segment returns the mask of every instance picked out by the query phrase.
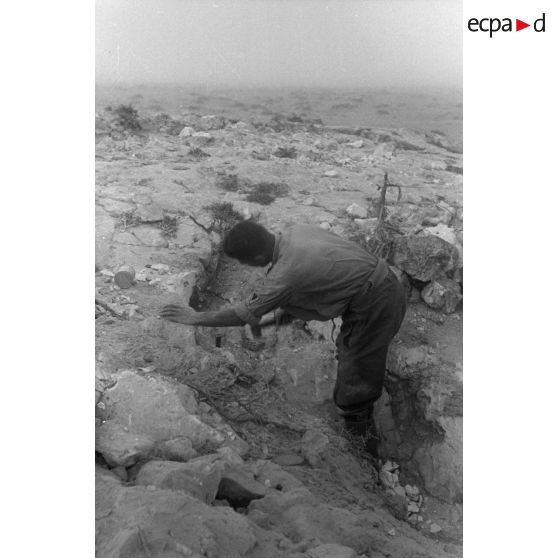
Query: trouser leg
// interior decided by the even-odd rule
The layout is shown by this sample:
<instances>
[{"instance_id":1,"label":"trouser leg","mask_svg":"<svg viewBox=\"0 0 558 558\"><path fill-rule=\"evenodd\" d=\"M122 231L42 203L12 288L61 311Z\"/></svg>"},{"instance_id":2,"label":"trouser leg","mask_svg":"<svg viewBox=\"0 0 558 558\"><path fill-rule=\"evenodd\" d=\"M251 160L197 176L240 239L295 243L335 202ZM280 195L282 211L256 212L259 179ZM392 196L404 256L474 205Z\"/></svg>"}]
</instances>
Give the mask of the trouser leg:
<instances>
[{"instance_id":1,"label":"trouser leg","mask_svg":"<svg viewBox=\"0 0 558 558\"><path fill-rule=\"evenodd\" d=\"M381 396L384 382L388 345L367 351L363 354L356 354L350 351L340 350L338 354L337 381L334 390L334 403L343 411L350 411L357 412L372 407L373 403Z\"/></svg>"},{"instance_id":2,"label":"trouser leg","mask_svg":"<svg viewBox=\"0 0 558 558\"><path fill-rule=\"evenodd\" d=\"M406 305L403 289L392 273L379 288L365 293L355 301L344 319L339 335L336 342L338 363L337 377L334 393L334 401L344 418L347 429L354 434L364 437L366 446L372 454L376 455L378 437L372 416L373 404L382 394L389 345L399 329L405 313Z\"/></svg>"},{"instance_id":3,"label":"trouser leg","mask_svg":"<svg viewBox=\"0 0 558 558\"><path fill-rule=\"evenodd\" d=\"M382 394L389 345L398 331L403 320L406 308L405 296L402 288L396 277L390 273L385 281L377 289L366 291L354 301L343 319L341 330L336 341L338 365L336 385L334 391L334 401L341 410L359 409L373 404Z\"/></svg>"}]
</instances>

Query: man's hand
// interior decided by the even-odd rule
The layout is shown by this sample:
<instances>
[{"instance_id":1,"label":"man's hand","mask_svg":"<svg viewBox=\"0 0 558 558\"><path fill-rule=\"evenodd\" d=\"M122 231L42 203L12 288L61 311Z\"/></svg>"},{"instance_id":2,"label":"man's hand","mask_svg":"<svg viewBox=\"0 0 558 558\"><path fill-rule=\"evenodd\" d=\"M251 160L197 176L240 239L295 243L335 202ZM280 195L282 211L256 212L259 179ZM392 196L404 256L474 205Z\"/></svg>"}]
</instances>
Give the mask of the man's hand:
<instances>
[{"instance_id":1,"label":"man's hand","mask_svg":"<svg viewBox=\"0 0 558 558\"><path fill-rule=\"evenodd\" d=\"M175 304L171 304L163 307L160 313L161 318L173 322L180 323L186 325L196 325L197 312L190 307L187 307Z\"/></svg>"},{"instance_id":2,"label":"man's hand","mask_svg":"<svg viewBox=\"0 0 558 558\"><path fill-rule=\"evenodd\" d=\"M258 325L260 328L265 327L271 325L281 326L289 324L295 319L292 315L287 313L285 310L280 308L274 311L268 313L263 316L262 317Z\"/></svg>"}]
</instances>

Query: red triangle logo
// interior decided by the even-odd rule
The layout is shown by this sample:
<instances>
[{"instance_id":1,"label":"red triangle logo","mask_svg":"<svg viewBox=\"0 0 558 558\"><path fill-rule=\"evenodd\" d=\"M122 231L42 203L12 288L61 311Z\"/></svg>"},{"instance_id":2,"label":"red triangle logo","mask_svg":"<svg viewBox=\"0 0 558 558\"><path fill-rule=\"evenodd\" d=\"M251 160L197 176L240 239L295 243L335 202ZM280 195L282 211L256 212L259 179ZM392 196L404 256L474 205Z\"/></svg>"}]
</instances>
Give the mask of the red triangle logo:
<instances>
[{"instance_id":1,"label":"red triangle logo","mask_svg":"<svg viewBox=\"0 0 558 558\"><path fill-rule=\"evenodd\" d=\"M518 19L516 19L516 31L519 31L526 28L530 26L530 24L524 22Z\"/></svg>"}]
</instances>

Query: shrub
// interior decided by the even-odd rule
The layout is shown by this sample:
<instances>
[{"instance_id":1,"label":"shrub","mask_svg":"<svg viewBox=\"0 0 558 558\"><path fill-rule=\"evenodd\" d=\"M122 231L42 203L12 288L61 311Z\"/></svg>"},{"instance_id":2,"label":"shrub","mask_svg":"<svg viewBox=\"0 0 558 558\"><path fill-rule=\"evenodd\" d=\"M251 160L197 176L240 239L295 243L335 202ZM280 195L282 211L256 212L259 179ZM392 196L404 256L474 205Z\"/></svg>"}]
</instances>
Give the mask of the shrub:
<instances>
[{"instance_id":1,"label":"shrub","mask_svg":"<svg viewBox=\"0 0 558 558\"><path fill-rule=\"evenodd\" d=\"M188 155L196 159L201 159L211 156L198 147L193 147L188 151Z\"/></svg>"},{"instance_id":2,"label":"shrub","mask_svg":"<svg viewBox=\"0 0 558 558\"><path fill-rule=\"evenodd\" d=\"M131 227L134 227L142 222L133 210L132 211L128 211L121 214L119 218L121 227L124 231Z\"/></svg>"},{"instance_id":3,"label":"shrub","mask_svg":"<svg viewBox=\"0 0 558 558\"><path fill-rule=\"evenodd\" d=\"M230 202L215 202L203 208L208 210L212 218L212 222L211 229L221 234L223 234L230 230L236 224L244 220L243 215L236 211Z\"/></svg>"},{"instance_id":4,"label":"shrub","mask_svg":"<svg viewBox=\"0 0 558 558\"><path fill-rule=\"evenodd\" d=\"M278 147L273 153L274 156L280 158L288 158L295 159L297 155L296 149L293 147Z\"/></svg>"},{"instance_id":5,"label":"shrub","mask_svg":"<svg viewBox=\"0 0 558 558\"><path fill-rule=\"evenodd\" d=\"M251 186L251 190L247 195L246 200L254 203L258 203L262 205L270 205L276 198L287 196L289 191L287 186L281 183L265 182L259 182L261 183L256 183Z\"/></svg>"},{"instance_id":6,"label":"shrub","mask_svg":"<svg viewBox=\"0 0 558 558\"><path fill-rule=\"evenodd\" d=\"M162 220L159 224L159 227L165 237L172 238L176 237L176 235L178 228L178 218L173 216L165 215Z\"/></svg>"},{"instance_id":7,"label":"shrub","mask_svg":"<svg viewBox=\"0 0 558 558\"><path fill-rule=\"evenodd\" d=\"M130 105L121 105L114 109L113 108L113 112L117 114L118 119L118 123L125 129L134 131L141 130L141 125L139 121L139 116L137 110Z\"/></svg>"}]
</instances>

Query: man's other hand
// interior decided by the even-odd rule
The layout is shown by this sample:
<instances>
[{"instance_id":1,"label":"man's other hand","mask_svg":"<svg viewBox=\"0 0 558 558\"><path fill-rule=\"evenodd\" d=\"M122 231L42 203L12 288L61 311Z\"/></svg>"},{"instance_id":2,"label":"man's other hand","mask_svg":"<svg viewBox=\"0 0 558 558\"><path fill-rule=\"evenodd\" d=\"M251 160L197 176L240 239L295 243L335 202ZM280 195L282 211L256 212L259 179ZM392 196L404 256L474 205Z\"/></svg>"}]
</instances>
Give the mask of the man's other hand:
<instances>
[{"instance_id":1,"label":"man's other hand","mask_svg":"<svg viewBox=\"0 0 558 558\"><path fill-rule=\"evenodd\" d=\"M161 318L173 322L180 323L186 325L195 325L197 312L191 308L175 304L170 304L163 307L160 313Z\"/></svg>"}]
</instances>

